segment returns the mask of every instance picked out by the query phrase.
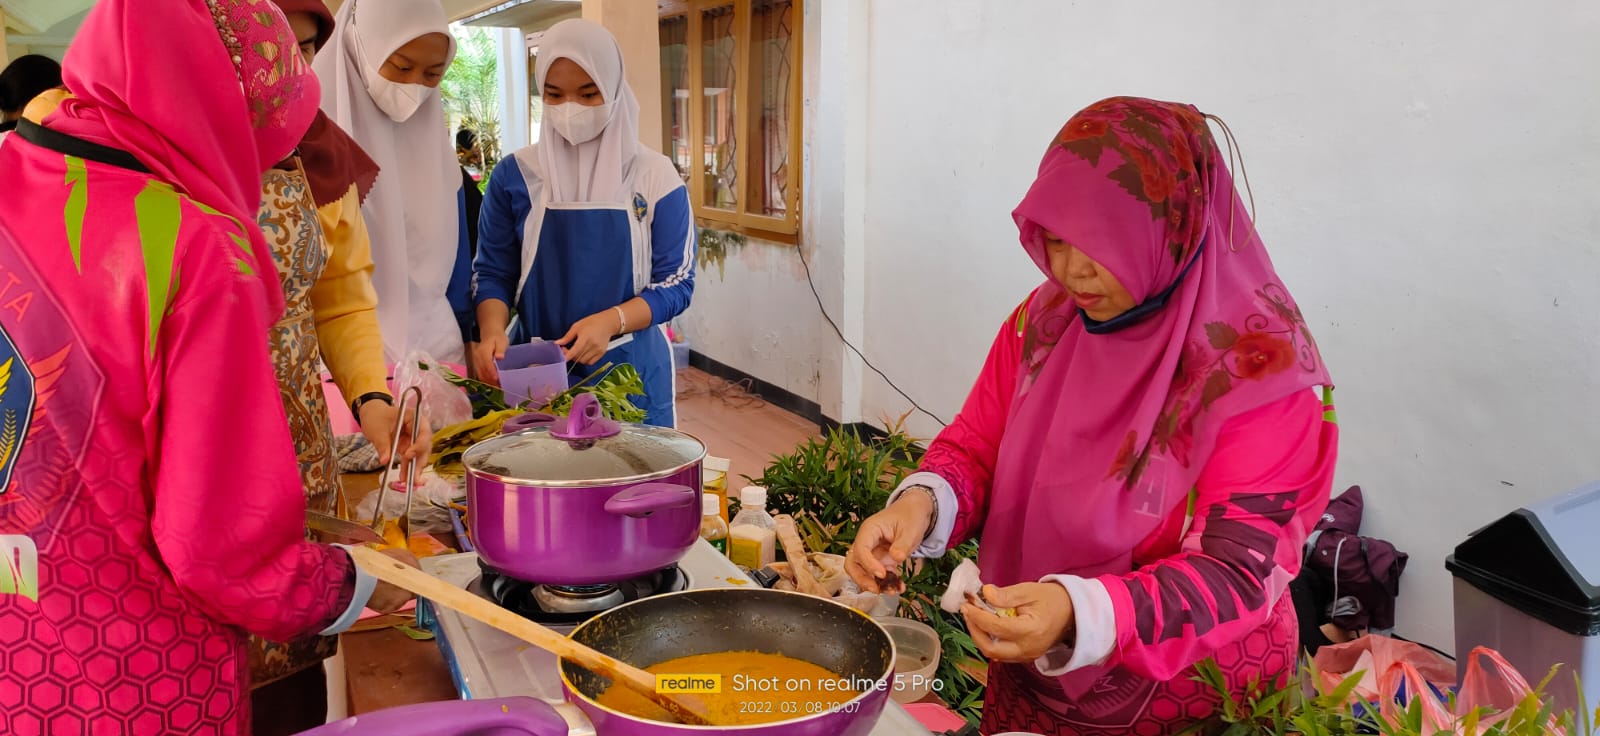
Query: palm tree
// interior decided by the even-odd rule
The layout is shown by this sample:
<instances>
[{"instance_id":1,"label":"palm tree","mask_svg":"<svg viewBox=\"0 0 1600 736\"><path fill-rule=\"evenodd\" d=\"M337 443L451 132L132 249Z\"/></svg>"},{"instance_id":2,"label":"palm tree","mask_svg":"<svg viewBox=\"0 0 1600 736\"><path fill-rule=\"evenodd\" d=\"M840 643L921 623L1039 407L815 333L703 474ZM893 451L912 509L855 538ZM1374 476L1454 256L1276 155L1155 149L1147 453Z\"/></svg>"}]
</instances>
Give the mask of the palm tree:
<instances>
[{"instance_id":1,"label":"palm tree","mask_svg":"<svg viewBox=\"0 0 1600 736\"><path fill-rule=\"evenodd\" d=\"M500 159L500 113L498 61L499 49L493 37L485 29L457 26L452 30L457 40L458 52L440 87L449 114L458 125L475 131L482 162L482 171L486 176Z\"/></svg>"}]
</instances>

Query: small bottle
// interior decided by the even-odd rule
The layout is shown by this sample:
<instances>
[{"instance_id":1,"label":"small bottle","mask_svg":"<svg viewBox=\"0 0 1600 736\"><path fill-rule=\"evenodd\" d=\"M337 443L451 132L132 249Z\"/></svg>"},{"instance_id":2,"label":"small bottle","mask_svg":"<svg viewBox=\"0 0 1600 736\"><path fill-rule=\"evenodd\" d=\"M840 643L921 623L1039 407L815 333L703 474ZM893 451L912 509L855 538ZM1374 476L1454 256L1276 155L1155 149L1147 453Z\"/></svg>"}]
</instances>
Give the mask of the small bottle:
<instances>
[{"instance_id":1,"label":"small bottle","mask_svg":"<svg viewBox=\"0 0 1600 736\"><path fill-rule=\"evenodd\" d=\"M730 525L729 558L735 564L754 570L758 570L775 562L776 554L776 522L766 510L767 489L757 486L750 486L740 492L740 509Z\"/></svg>"},{"instance_id":2,"label":"small bottle","mask_svg":"<svg viewBox=\"0 0 1600 736\"><path fill-rule=\"evenodd\" d=\"M702 501L703 516L700 528L700 536L707 541L722 554L726 555L728 551L729 525L722 518L720 506L720 498L712 494L705 494Z\"/></svg>"}]
</instances>

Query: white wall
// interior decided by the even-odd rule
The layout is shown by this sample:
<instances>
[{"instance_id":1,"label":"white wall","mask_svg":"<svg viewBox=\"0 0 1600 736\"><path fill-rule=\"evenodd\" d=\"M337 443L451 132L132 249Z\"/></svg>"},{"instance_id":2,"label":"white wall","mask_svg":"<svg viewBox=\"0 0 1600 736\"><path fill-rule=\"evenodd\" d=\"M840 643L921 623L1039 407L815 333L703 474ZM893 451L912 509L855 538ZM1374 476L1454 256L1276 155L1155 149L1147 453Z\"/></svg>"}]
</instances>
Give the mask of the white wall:
<instances>
[{"instance_id":1,"label":"white wall","mask_svg":"<svg viewBox=\"0 0 1600 736\"><path fill-rule=\"evenodd\" d=\"M802 244L823 302L829 313L858 344L862 341L864 272L861 266L865 169L865 106L858 101L866 95L866 4L847 0L814 0L806 3L802 29L804 118ZM825 415L845 422L860 418L860 369L848 358L834 330L823 320L796 247L753 240L728 255L724 276L713 266L699 270L692 307L677 321L698 352L820 404Z\"/></svg>"},{"instance_id":2,"label":"white wall","mask_svg":"<svg viewBox=\"0 0 1600 736\"><path fill-rule=\"evenodd\" d=\"M1014 0L1004 3L875 0L870 3L870 104L866 204L866 347L868 354L915 398L947 419L955 413L1002 318L1042 277L1021 252L1009 214L1025 190L1045 144L1072 112L1104 96L1128 94L1189 101L1228 120L1245 154L1264 239L1310 321L1336 380L1343 436L1337 489L1361 483L1369 498L1367 533L1391 539L1412 555L1400 603L1400 633L1453 650L1449 580L1442 559L1472 529L1518 506L1600 477L1600 99L1600 3L1567 0L1524 5L1456 2L1242 3L1220 0L1163 4L1160 15L1139 4ZM869 417L908 408L881 380L868 375L862 412ZM912 425L926 435L937 428L925 419Z\"/></svg>"}]
</instances>

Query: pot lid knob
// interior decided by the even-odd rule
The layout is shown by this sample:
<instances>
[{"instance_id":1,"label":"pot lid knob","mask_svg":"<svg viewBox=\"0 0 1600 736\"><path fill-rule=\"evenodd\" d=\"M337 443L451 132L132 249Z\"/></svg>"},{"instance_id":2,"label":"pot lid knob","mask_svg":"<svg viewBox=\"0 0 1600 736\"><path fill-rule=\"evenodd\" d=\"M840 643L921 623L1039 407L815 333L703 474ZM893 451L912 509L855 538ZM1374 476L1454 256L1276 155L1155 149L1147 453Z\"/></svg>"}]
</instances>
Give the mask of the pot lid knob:
<instances>
[{"instance_id":1,"label":"pot lid knob","mask_svg":"<svg viewBox=\"0 0 1600 736\"><path fill-rule=\"evenodd\" d=\"M573 400L569 416L556 421L550 431L551 436L573 443L591 444L596 440L621 434L621 424L606 417L596 397L589 393L579 393Z\"/></svg>"}]
</instances>

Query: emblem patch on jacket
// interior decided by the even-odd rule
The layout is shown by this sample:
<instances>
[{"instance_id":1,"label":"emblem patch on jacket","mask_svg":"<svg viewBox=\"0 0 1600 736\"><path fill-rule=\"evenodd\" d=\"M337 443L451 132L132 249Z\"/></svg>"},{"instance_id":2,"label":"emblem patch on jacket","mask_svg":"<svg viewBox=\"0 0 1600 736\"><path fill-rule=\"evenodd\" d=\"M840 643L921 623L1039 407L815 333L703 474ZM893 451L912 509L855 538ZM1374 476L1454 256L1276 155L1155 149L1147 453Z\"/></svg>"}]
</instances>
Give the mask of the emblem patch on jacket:
<instances>
[{"instance_id":1,"label":"emblem patch on jacket","mask_svg":"<svg viewBox=\"0 0 1600 736\"><path fill-rule=\"evenodd\" d=\"M33 419L36 399L34 378L8 332L0 325L0 494L9 489L18 456Z\"/></svg>"},{"instance_id":2,"label":"emblem patch on jacket","mask_svg":"<svg viewBox=\"0 0 1600 736\"><path fill-rule=\"evenodd\" d=\"M0 325L0 494L9 488L14 468L33 418L35 397L33 377L7 331ZM16 595L38 602L38 550L33 540L26 535L0 534L0 596Z\"/></svg>"},{"instance_id":3,"label":"emblem patch on jacket","mask_svg":"<svg viewBox=\"0 0 1600 736\"><path fill-rule=\"evenodd\" d=\"M633 200L633 212L637 220L641 222L643 221L648 211L648 204L643 195L635 192Z\"/></svg>"}]
</instances>

